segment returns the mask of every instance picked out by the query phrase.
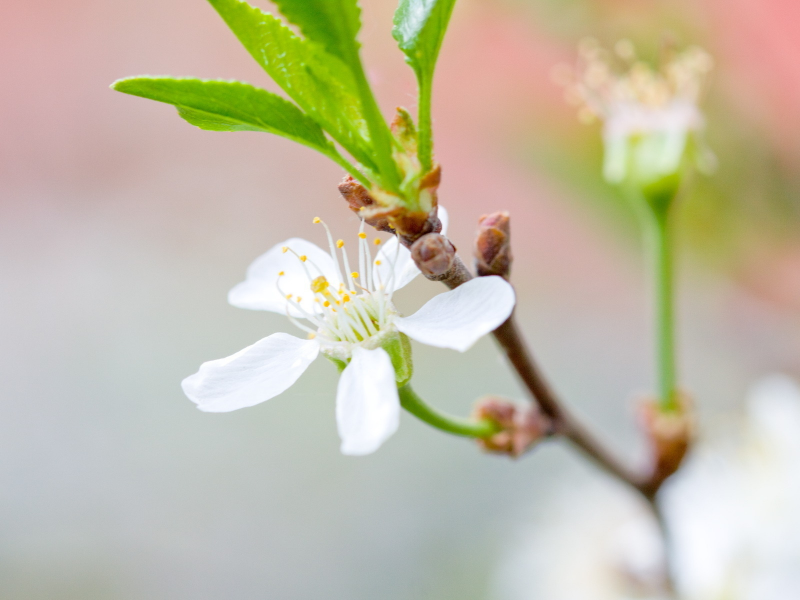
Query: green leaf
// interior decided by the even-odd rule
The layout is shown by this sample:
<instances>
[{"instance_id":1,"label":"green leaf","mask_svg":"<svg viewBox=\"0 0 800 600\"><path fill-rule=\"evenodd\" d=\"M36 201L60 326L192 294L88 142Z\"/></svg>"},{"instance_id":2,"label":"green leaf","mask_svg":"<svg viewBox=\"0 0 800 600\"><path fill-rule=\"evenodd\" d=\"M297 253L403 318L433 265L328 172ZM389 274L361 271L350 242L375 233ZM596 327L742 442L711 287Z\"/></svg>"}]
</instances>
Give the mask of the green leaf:
<instances>
[{"instance_id":1,"label":"green leaf","mask_svg":"<svg viewBox=\"0 0 800 600\"><path fill-rule=\"evenodd\" d=\"M202 129L216 131L260 131L279 135L315 149L329 156L336 151L319 126L292 103L270 92L241 82L182 78L158 77L133 77L116 81L111 87L117 91L174 105L183 119Z\"/></svg>"},{"instance_id":2,"label":"green leaf","mask_svg":"<svg viewBox=\"0 0 800 600\"><path fill-rule=\"evenodd\" d=\"M346 64L355 70L360 68L358 54L359 44L356 38L361 26L360 11L356 0L274 0L281 13L292 23L297 25L306 38L322 45L326 51L342 60Z\"/></svg>"},{"instance_id":3,"label":"green leaf","mask_svg":"<svg viewBox=\"0 0 800 600\"><path fill-rule=\"evenodd\" d=\"M455 0L401 0L394 17L393 35L415 73L419 84L419 113L418 117L419 135L419 159L424 170L429 170L432 165L431 99L434 70L444 36L455 4Z\"/></svg>"},{"instance_id":4,"label":"green leaf","mask_svg":"<svg viewBox=\"0 0 800 600\"><path fill-rule=\"evenodd\" d=\"M246 49L276 83L313 119L355 158L370 170L377 171L370 139L369 128L363 115L357 84L351 70L340 60L314 44L297 36L276 17L240 0L209 0Z\"/></svg>"},{"instance_id":5,"label":"green leaf","mask_svg":"<svg viewBox=\"0 0 800 600\"><path fill-rule=\"evenodd\" d=\"M394 17L393 35L402 51L406 54L408 62L420 77L432 78L436 62L455 2L455 0L401 0Z\"/></svg>"}]
</instances>

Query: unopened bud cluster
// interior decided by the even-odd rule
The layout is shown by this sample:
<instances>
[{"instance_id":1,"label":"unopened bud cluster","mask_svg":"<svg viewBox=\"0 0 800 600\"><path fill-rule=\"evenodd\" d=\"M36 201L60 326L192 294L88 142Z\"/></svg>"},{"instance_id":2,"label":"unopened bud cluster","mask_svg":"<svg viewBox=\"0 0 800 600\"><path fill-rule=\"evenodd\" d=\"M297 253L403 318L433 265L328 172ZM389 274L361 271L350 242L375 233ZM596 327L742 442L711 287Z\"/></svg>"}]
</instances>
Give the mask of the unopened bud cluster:
<instances>
[{"instance_id":1,"label":"unopened bud cluster","mask_svg":"<svg viewBox=\"0 0 800 600\"><path fill-rule=\"evenodd\" d=\"M515 458L520 456L540 441L552 433L552 423L536 406L520 407L506 399L494 397L488 397L479 401L473 415L478 419L490 421L497 426L498 432L487 438L479 439L478 443L481 448L488 452L507 455Z\"/></svg>"},{"instance_id":2,"label":"unopened bud cluster","mask_svg":"<svg viewBox=\"0 0 800 600\"><path fill-rule=\"evenodd\" d=\"M476 271L479 276L497 275L508 279L512 260L510 240L510 220L508 212L496 212L491 214L480 217L478 230L475 245L475 265Z\"/></svg>"},{"instance_id":3,"label":"unopened bud cluster","mask_svg":"<svg viewBox=\"0 0 800 600\"><path fill-rule=\"evenodd\" d=\"M688 397L682 395L679 399L677 409L672 411L664 411L655 400L648 400L641 403L639 407L639 418L641 427L650 447L653 476L655 480L663 481L676 472L682 463L689 449L694 436L694 417Z\"/></svg>"}]
</instances>

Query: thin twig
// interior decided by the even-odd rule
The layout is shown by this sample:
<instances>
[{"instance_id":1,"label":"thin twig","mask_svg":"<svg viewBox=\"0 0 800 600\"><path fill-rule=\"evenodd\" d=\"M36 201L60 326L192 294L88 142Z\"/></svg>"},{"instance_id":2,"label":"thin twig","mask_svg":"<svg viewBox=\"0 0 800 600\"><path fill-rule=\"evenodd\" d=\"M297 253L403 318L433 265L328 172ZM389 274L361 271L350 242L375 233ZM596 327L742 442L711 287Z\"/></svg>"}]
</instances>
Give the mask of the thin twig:
<instances>
[{"instance_id":1,"label":"thin twig","mask_svg":"<svg viewBox=\"0 0 800 600\"><path fill-rule=\"evenodd\" d=\"M522 382L544 413L553 420L556 435L561 435L569 440L588 457L609 473L634 489L652 503L658 491L666 478L656 470L649 472L638 472L625 465L580 422L557 396L543 375L526 344L513 314L493 334ZM470 280L472 276L460 258L456 256L452 267L446 273L428 278L436 281L440 281L452 289Z\"/></svg>"}]
</instances>

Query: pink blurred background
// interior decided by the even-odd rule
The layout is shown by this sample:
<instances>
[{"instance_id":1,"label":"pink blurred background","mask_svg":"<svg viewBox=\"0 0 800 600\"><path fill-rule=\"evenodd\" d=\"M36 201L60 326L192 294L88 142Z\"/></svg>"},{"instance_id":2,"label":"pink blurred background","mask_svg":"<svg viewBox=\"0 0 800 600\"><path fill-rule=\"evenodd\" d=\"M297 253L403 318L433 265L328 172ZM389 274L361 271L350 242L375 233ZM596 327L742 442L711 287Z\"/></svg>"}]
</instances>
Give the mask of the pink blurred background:
<instances>
[{"instance_id":1,"label":"pink blurred background","mask_svg":"<svg viewBox=\"0 0 800 600\"><path fill-rule=\"evenodd\" d=\"M170 107L114 93L107 86L119 77L144 73L236 78L274 89L206 2L146 1L133 2L6 2L0 12L0 239L2 407L0 413L0 598L114 598L484 598L496 551L556 478L581 480L597 476L578 457L554 444L515 464L481 455L466 441L444 437L407 417L396 437L373 457L355 461L338 455L333 416L334 369L317 364L296 390L257 408L225 416L200 414L181 394L178 382L205 360L226 355L285 325L281 318L235 310L224 299L252 259L286 236L316 236L309 222L317 214L345 233L355 225L337 192L340 169L309 150L267 135L203 133L181 121ZM745 386L766 371L800 372L800 5L790 0L663 1L617 0L460 0L439 62L435 95L436 154L443 167L442 202L452 214L452 238L467 255L478 216L502 208L512 213L520 317L556 388L633 458L639 446L631 418L631 398L650 388L650 345L646 285L636 229L624 203L600 181L599 130L580 125L549 76L554 65L572 60L577 40L589 34L608 42L628 36L650 54L664 30L709 49L717 62L706 103L709 142L721 161L717 175L700 181L681 209L680 337L682 378L710 425L742 401ZM436 404L465 415L478 395L493 392L523 397L488 339L465 356L416 347L418 385ZM396 104L413 108L414 80L389 34L394 2L364 0L364 60L387 116ZM420 280L401 299L409 309L436 291Z\"/></svg>"}]
</instances>

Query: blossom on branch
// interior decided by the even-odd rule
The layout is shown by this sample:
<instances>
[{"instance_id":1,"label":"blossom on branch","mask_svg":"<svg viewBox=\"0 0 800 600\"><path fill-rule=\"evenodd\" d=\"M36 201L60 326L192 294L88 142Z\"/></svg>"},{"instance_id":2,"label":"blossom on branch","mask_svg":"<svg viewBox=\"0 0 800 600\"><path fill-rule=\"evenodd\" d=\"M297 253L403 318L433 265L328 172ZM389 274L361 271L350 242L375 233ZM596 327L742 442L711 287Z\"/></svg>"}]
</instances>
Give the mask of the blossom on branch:
<instances>
[{"instance_id":1,"label":"blossom on branch","mask_svg":"<svg viewBox=\"0 0 800 600\"><path fill-rule=\"evenodd\" d=\"M355 256L348 256L343 239L335 242L326 224L315 218L327 231L329 252L298 237L282 242L251 263L246 280L229 291L229 302L236 307L282 313L308 336L306 340L284 333L275 333L229 357L204 363L197 373L182 381L183 392L205 412L227 412L256 405L282 393L293 385L320 353L335 362L342 372L337 391L336 416L343 454L360 455L372 453L397 430L399 422L400 404L397 387L408 383L412 373L409 338L433 346L464 351L507 319L515 303L514 290L500 277L481 277L433 298L413 315L404 318L393 304L393 294L420 274L407 249L394 237L382 246L373 260L362 220Z\"/></svg>"}]
</instances>

